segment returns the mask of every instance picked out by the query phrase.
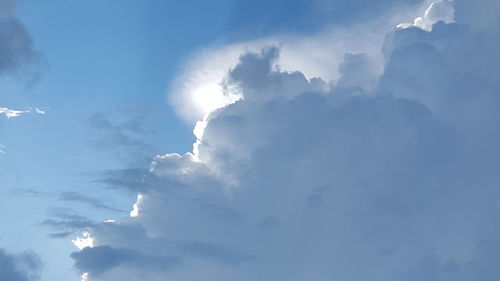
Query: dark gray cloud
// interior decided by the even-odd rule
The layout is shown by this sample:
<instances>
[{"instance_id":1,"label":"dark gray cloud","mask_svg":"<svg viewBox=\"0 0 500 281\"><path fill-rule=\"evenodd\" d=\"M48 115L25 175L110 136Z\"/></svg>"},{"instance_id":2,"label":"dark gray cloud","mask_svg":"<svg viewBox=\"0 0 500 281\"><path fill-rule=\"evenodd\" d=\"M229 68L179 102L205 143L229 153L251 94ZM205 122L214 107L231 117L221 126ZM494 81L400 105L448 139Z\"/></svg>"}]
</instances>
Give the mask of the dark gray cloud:
<instances>
[{"instance_id":1,"label":"dark gray cloud","mask_svg":"<svg viewBox=\"0 0 500 281\"><path fill-rule=\"evenodd\" d=\"M41 268L41 262L38 256L32 253L28 252L16 255L9 253L3 249L0 248L0 280L11 281L35 281L39 280L39 272Z\"/></svg>"},{"instance_id":2,"label":"dark gray cloud","mask_svg":"<svg viewBox=\"0 0 500 281\"><path fill-rule=\"evenodd\" d=\"M0 0L0 13L10 14L11 13L15 10L16 4L16 0Z\"/></svg>"},{"instance_id":3,"label":"dark gray cloud","mask_svg":"<svg viewBox=\"0 0 500 281\"><path fill-rule=\"evenodd\" d=\"M10 16L4 16L0 15L0 75L8 73L12 73L22 69L22 68L35 62L39 59L40 55L34 50L32 39L23 25L17 18Z\"/></svg>"},{"instance_id":4,"label":"dark gray cloud","mask_svg":"<svg viewBox=\"0 0 500 281\"><path fill-rule=\"evenodd\" d=\"M153 269L163 271L168 271L179 264L180 260L174 257L161 257L146 255L136 250L126 249L119 249L106 246L97 246L99 247L88 248L90 247L85 248L79 252L75 252L71 256L75 261L75 267L76 267L83 272L89 273L89 277L100 276L113 268L123 264L129 266L137 267L145 269Z\"/></svg>"},{"instance_id":5,"label":"dark gray cloud","mask_svg":"<svg viewBox=\"0 0 500 281\"><path fill-rule=\"evenodd\" d=\"M217 245L217 244L199 241L185 241L187 242L182 242L178 245L184 254L187 254L188 256L206 259L220 263L232 265L239 264L245 262L251 261L255 258L250 255L238 253L222 245Z\"/></svg>"}]
</instances>

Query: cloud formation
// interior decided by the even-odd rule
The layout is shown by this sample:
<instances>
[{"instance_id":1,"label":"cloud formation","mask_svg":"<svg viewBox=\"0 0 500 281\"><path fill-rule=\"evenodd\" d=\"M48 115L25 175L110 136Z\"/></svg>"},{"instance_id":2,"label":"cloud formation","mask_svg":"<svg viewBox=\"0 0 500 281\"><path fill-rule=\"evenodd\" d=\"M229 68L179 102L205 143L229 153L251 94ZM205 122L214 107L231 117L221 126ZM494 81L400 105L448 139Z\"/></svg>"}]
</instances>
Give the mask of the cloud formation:
<instances>
[{"instance_id":1,"label":"cloud formation","mask_svg":"<svg viewBox=\"0 0 500 281\"><path fill-rule=\"evenodd\" d=\"M73 253L71 256L76 262L76 266L82 270L85 271L91 272L93 276L99 276L115 267L124 264L130 266L135 266L148 269L150 268L162 271L165 271L174 266L179 262L176 258L157 257L145 255L135 250L125 249L117 249L106 246L99 246L97 247L87 247L78 252Z\"/></svg>"},{"instance_id":2,"label":"cloud formation","mask_svg":"<svg viewBox=\"0 0 500 281\"><path fill-rule=\"evenodd\" d=\"M36 62L40 55L34 50L32 39L23 25L18 19L10 15L5 16L0 14L0 75L11 73L17 71L30 64Z\"/></svg>"},{"instance_id":3,"label":"cloud formation","mask_svg":"<svg viewBox=\"0 0 500 281\"><path fill-rule=\"evenodd\" d=\"M35 281L39 280L39 271L41 267L41 263L39 259L35 254L31 253L25 253L17 255L11 254L0 248L0 280L17 281Z\"/></svg>"},{"instance_id":4,"label":"cloud formation","mask_svg":"<svg viewBox=\"0 0 500 281\"><path fill-rule=\"evenodd\" d=\"M22 23L13 15L16 4L16 0L0 0L0 76L16 74L22 70L27 68L35 63L40 59L40 54L34 48L32 39ZM3 115L9 119L31 111L31 109L25 110L15 110L4 107L0 103L0 115ZM36 114L45 114L44 110L35 107ZM4 146L0 144L0 154L5 154Z\"/></svg>"},{"instance_id":5,"label":"cloud formation","mask_svg":"<svg viewBox=\"0 0 500 281\"><path fill-rule=\"evenodd\" d=\"M433 24L439 21L442 21L446 23L450 23L453 22L454 16L453 0L438 0L431 3L425 11L424 15L416 18L413 23L399 24L398 27L401 28L406 28L414 26L429 31L432 29Z\"/></svg>"},{"instance_id":6,"label":"cloud formation","mask_svg":"<svg viewBox=\"0 0 500 281\"><path fill-rule=\"evenodd\" d=\"M100 223L90 227L94 247L85 249L72 255L77 268L91 281L144 280L227 280L250 281L300 280L447 281L496 281L500 275L497 263L500 256L498 191L500 158L498 121L500 117L500 89L496 69L500 62L497 52L500 47L500 13L490 15L487 20L479 19L471 5L481 6L481 10L498 9L497 1L475 1L455 0L455 20L433 22L432 28L415 24L404 29L394 28L388 32L382 47L383 71L379 73L370 54L354 52L343 54L343 61L337 65L339 78L334 81L310 77L299 71L285 71L280 66L280 47L269 47L241 55L219 83L223 95L239 97L209 113L197 127L197 142L192 153L160 155L154 159L149 175L123 185L142 194L135 207L134 217L122 222ZM156 260L178 260L177 266L145 267ZM110 262L100 263L89 262L102 259Z\"/></svg>"},{"instance_id":7,"label":"cloud formation","mask_svg":"<svg viewBox=\"0 0 500 281\"><path fill-rule=\"evenodd\" d=\"M25 113L29 113L31 112L31 108L29 108L25 110L21 110L9 109L5 107L0 107L0 114L2 114L6 117L10 119L11 118L18 117ZM37 108L35 108L35 112L38 114L45 114L45 111L43 111Z\"/></svg>"}]
</instances>

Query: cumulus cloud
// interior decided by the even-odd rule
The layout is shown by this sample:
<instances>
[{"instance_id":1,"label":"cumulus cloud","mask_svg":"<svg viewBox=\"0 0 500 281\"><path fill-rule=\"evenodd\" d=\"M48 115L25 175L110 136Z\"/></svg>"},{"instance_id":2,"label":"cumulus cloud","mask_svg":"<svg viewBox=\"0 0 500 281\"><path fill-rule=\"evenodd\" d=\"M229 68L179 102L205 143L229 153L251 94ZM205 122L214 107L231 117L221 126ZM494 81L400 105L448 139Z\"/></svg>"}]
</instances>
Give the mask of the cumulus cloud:
<instances>
[{"instance_id":1,"label":"cumulus cloud","mask_svg":"<svg viewBox=\"0 0 500 281\"><path fill-rule=\"evenodd\" d=\"M16 255L9 253L3 249L0 249L0 280L17 281L35 281L39 280L39 271L41 267L41 263L39 259L35 254L26 252L21 254Z\"/></svg>"},{"instance_id":2,"label":"cumulus cloud","mask_svg":"<svg viewBox=\"0 0 500 281\"><path fill-rule=\"evenodd\" d=\"M342 77L347 78L340 66L344 61L345 56L354 55L364 55L369 63L365 69L361 70L366 75L363 87L369 87L383 72L384 60L380 52L388 30L395 26L406 27L415 25L401 23L420 18L419 28L428 28L438 21L452 22L453 18L453 8L449 0L442 0L431 2L423 8L416 8L415 5L421 5L423 1L378 1L375 6L371 1L315 0L305 6L336 16L329 16L334 22L330 25L326 25L312 32L295 34L286 33L234 43L222 46L218 45L208 46L197 52L182 67L179 75L173 82L169 90L170 94L169 99L177 113L186 121L193 123L203 118L207 113L231 103L241 98L241 93L224 91L222 82L229 68L233 68L237 65L240 54L250 51L257 52L268 45L280 46L280 55L275 61L275 67L288 71L299 71L308 78L320 77L327 82L336 82ZM346 15L350 18L358 20L354 23L348 24L340 19ZM260 4L256 3L242 5L255 6ZM308 20L315 17L309 13ZM360 21L359 16L367 21ZM383 10L374 13L378 9Z\"/></svg>"},{"instance_id":3,"label":"cumulus cloud","mask_svg":"<svg viewBox=\"0 0 500 281\"><path fill-rule=\"evenodd\" d=\"M455 22L438 21L429 29L419 25L389 30L380 48L383 70L379 70L378 57L347 48L337 64L338 79L314 78L299 70L286 70L281 63L284 59L279 46L244 52L216 83L222 97L238 97L205 113L197 131L198 139L192 152L184 155L168 154L154 158L149 175L117 183L141 194L131 219L114 223L99 223L89 227L94 246L72 254L76 266L91 281L140 280L182 280L236 280L240 281L309 280L365 280L496 281L500 275L497 263L500 253L499 238L499 155L500 85L495 71L499 63L500 29L491 18L489 28L471 27L467 8L470 2L456 0L454 8L456 15ZM473 3L485 10L497 8L496 2L483 1ZM175 268L166 263L156 268L157 260L177 260ZM102 263L89 262L101 259L107 261Z\"/></svg>"},{"instance_id":4,"label":"cumulus cloud","mask_svg":"<svg viewBox=\"0 0 500 281\"><path fill-rule=\"evenodd\" d=\"M347 28L343 27L325 28L316 33L300 36L292 34L286 34L230 44L223 46L214 46L208 47L198 52L183 66L180 74L173 82L169 90L170 94L169 99L177 113L186 121L193 123L201 119L207 114L214 110L225 106L238 100L242 97L238 91L227 91L230 85L223 83L228 69L233 68L238 64L240 55L246 52L256 52L268 46L280 46L280 56L276 58L272 67L290 71L299 71L308 78L321 77L327 82L336 81L341 77L339 66L343 63L345 56L349 54L365 54L370 57L371 71L369 80L382 73L383 65L383 58L380 53L387 30L401 22L399 17L381 17L364 24L360 24Z\"/></svg>"}]
</instances>

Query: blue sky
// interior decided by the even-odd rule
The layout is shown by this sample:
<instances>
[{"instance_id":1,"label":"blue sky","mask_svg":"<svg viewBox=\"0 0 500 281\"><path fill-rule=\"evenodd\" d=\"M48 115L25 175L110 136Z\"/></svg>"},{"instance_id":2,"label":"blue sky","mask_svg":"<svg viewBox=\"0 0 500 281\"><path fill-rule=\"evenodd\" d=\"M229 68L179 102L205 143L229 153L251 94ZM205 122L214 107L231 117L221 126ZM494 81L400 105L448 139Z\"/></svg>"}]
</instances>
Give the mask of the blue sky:
<instances>
[{"instance_id":1,"label":"blue sky","mask_svg":"<svg viewBox=\"0 0 500 281\"><path fill-rule=\"evenodd\" d=\"M365 280L494 281L500 277L496 264L500 258L499 225L498 157L500 86L496 73L500 58L500 6L496 0L392 0L196 1L0 0L0 229L0 281L45 281L270 280Z\"/></svg>"}]
</instances>

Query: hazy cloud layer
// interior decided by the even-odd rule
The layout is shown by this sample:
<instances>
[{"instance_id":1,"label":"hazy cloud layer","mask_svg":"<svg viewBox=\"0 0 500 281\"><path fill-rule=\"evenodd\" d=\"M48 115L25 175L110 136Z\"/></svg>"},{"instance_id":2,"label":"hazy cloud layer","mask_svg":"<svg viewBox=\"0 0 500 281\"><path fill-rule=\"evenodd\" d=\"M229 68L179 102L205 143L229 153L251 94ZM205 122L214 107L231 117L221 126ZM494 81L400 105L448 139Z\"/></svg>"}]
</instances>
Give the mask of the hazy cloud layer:
<instances>
[{"instance_id":1,"label":"hazy cloud layer","mask_svg":"<svg viewBox=\"0 0 500 281\"><path fill-rule=\"evenodd\" d=\"M310 79L300 71L283 71L277 64L281 49L272 47L242 55L220 83L224 95L242 98L212 112L199 122L195 131L198 138L192 153L160 155L153 160L149 176L124 171L120 186L140 193L131 220L95 224L86 238L92 240L93 247L74 253L75 266L90 280L117 281L127 276L127 280L227 280L250 281L300 280L445 281L497 281L500 275L499 202L500 130L500 85L496 69L500 62L500 36L499 13L488 14L485 20L475 10L497 10L499 6L496 1L465 1L455 0L455 23L437 22L430 28L416 24L395 28L388 32L382 50L384 61L383 74L378 74L371 55L353 52L346 55L339 68L340 78L330 83L320 78ZM158 261L179 261L172 267Z\"/></svg>"}]
</instances>

